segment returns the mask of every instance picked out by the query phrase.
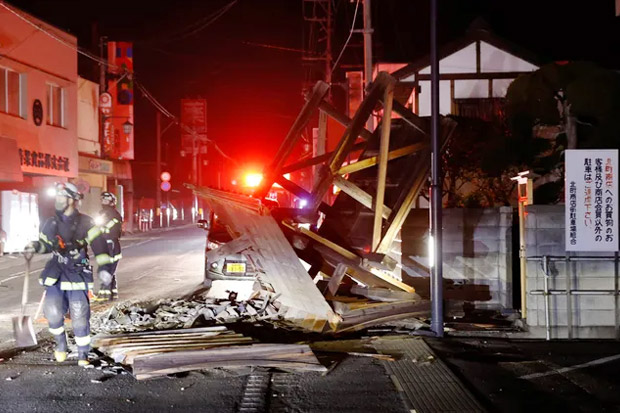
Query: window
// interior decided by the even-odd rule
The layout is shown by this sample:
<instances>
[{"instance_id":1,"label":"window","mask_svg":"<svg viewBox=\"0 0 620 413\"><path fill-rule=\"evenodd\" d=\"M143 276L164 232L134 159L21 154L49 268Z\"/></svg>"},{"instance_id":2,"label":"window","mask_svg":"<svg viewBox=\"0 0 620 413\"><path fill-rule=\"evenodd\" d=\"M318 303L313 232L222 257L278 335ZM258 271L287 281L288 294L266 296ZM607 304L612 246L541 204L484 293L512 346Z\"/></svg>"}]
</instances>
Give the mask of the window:
<instances>
[{"instance_id":1,"label":"window","mask_svg":"<svg viewBox=\"0 0 620 413\"><path fill-rule=\"evenodd\" d=\"M0 68L0 112L8 113L17 116L23 116L21 105L22 99L22 90L21 75L17 72L10 70L11 69Z\"/></svg>"},{"instance_id":2,"label":"window","mask_svg":"<svg viewBox=\"0 0 620 413\"><path fill-rule=\"evenodd\" d=\"M59 86L51 84L48 84L47 97L48 110L47 113L47 124L55 126L64 127L64 90Z\"/></svg>"}]
</instances>

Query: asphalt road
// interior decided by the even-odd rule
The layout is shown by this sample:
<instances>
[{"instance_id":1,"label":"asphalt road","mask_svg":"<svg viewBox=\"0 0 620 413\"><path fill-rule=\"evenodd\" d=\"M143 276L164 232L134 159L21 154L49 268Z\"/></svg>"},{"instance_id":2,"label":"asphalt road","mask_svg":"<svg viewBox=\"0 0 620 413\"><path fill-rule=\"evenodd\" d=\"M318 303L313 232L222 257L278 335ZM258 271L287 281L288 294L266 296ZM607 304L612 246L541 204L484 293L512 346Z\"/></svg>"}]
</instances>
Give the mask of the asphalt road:
<instances>
[{"instance_id":1,"label":"asphalt road","mask_svg":"<svg viewBox=\"0 0 620 413\"><path fill-rule=\"evenodd\" d=\"M166 297L173 293L181 296L186 292L190 292L202 282L205 237L203 230L190 226L166 231L154 232L127 237L121 240L123 258L118 266L117 277L121 301L126 299L135 300ZM22 256L3 257L0 261L0 307L3 311L0 315L0 350L12 346L12 317L21 314L21 297L25 273L25 262ZM34 316L44 289L38 284L38 277L50 255L36 255L32 262L29 280L30 288L28 304L25 312ZM44 320L39 316L39 323L35 323L36 329L40 330L45 327Z\"/></svg>"}]
</instances>

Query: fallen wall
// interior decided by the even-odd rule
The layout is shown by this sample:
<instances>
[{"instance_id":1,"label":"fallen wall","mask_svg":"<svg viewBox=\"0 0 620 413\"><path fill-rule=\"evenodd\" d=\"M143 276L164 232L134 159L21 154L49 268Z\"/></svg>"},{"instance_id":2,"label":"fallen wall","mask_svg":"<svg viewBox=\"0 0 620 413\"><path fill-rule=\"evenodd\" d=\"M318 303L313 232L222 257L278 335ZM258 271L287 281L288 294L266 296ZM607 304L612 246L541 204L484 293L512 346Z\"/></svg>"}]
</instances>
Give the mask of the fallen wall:
<instances>
[{"instance_id":1,"label":"fallen wall","mask_svg":"<svg viewBox=\"0 0 620 413\"><path fill-rule=\"evenodd\" d=\"M476 308L499 309L513 309L512 260L512 229L513 211L511 207L483 209L443 209L443 272L445 283L445 299L462 300L474 304ZM403 279L411 281L420 295L428 291L429 277L419 265L428 266L428 209L412 209L401 231Z\"/></svg>"},{"instance_id":2,"label":"fallen wall","mask_svg":"<svg viewBox=\"0 0 620 413\"><path fill-rule=\"evenodd\" d=\"M551 338L569 338L569 325L572 324L572 338L616 338L616 325L618 321L617 296L611 295L572 295L569 302L566 295L550 296L550 312ZM533 205L527 207L526 234L527 257L544 256L566 257L565 244L565 228L564 205ZM568 282L570 290L614 290L614 261L608 260L592 262L583 261L567 263L565 261L551 262L550 271L549 288L553 290L565 290ZM544 296L531 294L531 290L544 290L544 272L539 261L527 261L527 325L532 336L544 338L546 333ZM613 256L615 253L573 252L571 256ZM571 307L572 320L570 320L567 305Z\"/></svg>"}]
</instances>

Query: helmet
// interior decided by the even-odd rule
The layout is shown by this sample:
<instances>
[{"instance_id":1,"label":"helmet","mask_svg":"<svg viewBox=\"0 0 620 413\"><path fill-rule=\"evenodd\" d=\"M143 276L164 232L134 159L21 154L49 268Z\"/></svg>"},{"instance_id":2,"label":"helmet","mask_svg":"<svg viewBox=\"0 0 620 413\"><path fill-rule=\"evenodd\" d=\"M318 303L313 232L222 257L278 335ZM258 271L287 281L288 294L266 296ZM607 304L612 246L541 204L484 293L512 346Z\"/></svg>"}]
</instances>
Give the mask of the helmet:
<instances>
[{"instance_id":1,"label":"helmet","mask_svg":"<svg viewBox=\"0 0 620 413\"><path fill-rule=\"evenodd\" d=\"M82 200L83 196L79 191L76 185L67 181L66 183L56 183L56 194L77 200Z\"/></svg>"},{"instance_id":2,"label":"helmet","mask_svg":"<svg viewBox=\"0 0 620 413\"><path fill-rule=\"evenodd\" d=\"M101 195L101 200L103 201L107 201L112 204L114 205L117 203L117 199L115 195L113 193L109 192L103 192Z\"/></svg>"}]
</instances>

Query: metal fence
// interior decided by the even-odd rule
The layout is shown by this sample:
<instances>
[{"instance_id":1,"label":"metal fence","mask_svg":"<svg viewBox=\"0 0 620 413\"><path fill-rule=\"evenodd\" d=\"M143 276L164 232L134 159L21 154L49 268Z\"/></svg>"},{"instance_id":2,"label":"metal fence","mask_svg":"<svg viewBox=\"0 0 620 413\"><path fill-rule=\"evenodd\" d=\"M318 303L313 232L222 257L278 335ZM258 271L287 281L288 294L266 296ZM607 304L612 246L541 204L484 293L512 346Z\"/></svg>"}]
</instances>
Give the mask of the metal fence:
<instances>
[{"instance_id":1,"label":"metal fence","mask_svg":"<svg viewBox=\"0 0 620 413\"><path fill-rule=\"evenodd\" d=\"M551 315L550 296L557 295L566 295L566 301L568 340L574 337L573 331L574 327L571 296L591 295L600 296L614 296L614 304L615 336L616 340L620 340L620 324L619 303L620 299L619 282L619 273L620 261L618 251L612 256L574 256L570 255L562 256L549 256L548 255L527 257L527 261L532 261L539 262L544 276L544 289L528 291L530 295L544 295L546 339L550 340L553 327L551 320ZM599 261L613 262L614 279L614 289L596 289L592 290L576 289L572 289L572 280L576 274L576 266L571 264L578 262L592 262ZM549 289L549 282L551 277L550 264L553 262L565 262L565 289Z\"/></svg>"}]
</instances>

